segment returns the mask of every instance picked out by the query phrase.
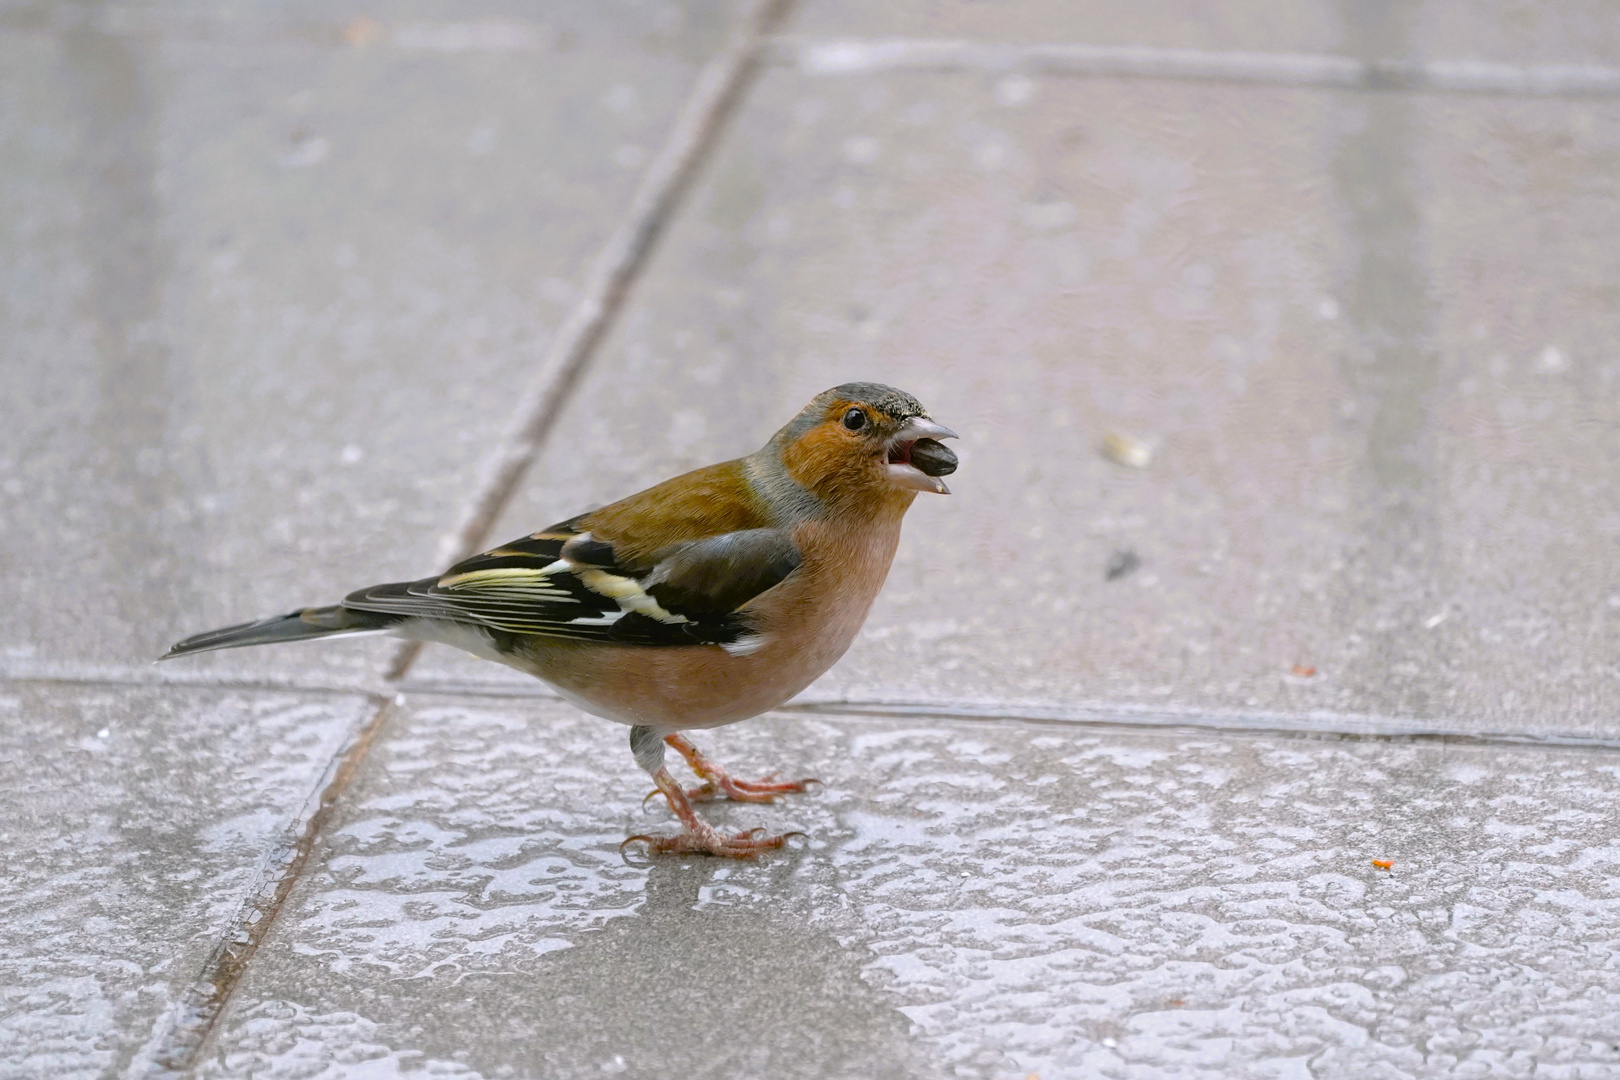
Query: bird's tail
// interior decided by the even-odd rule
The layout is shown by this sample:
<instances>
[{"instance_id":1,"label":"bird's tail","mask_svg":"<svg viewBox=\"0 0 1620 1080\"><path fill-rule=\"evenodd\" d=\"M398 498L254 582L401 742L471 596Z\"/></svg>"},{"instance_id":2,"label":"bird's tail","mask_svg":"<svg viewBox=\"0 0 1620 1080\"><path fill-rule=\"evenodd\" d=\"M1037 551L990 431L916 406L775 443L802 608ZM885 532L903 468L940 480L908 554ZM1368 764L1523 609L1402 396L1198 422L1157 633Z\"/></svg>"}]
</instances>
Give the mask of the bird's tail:
<instances>
[{"instance_id":1,"label":"bird's tail","mask_svg":"<svg viewBox=\"0 0 1620 1080\"><path fill-rule=\"evenodd\" d=\"M404 619L398 615L360 611L337 605L327 607L309 608L283 615L214 630L189 637L172 646L161 660L212 650L297 641L327 636L375 632L388 629Z\"/></svg>"}]
</instances>

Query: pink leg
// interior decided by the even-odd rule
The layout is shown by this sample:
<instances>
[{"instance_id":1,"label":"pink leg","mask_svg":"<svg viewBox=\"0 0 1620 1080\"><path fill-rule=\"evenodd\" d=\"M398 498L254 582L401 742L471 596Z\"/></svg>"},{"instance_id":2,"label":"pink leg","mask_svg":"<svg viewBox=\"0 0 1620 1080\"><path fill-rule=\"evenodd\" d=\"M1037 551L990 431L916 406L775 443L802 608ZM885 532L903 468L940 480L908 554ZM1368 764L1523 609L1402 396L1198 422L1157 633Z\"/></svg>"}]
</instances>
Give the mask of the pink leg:
<instances>
[{"instance_id":1,"label":"pink leg","mask_svg":"<svg viewBox=\"0 0 1620 1080\"><path fill-rule=\"evenodd\" d=\"M682 824L682 830L674 836L660 837L641 835L629 837L623 844L638 842L646 844L650 852L654 854L695 852L734 858L749 858L763 851L781 847L785 842L787 835L764 837L756 835L764 830L755 830L725 835L697 817L686 794L665 768L660 767L653 777L659 793L663 795Z\"/></svg>"},{"instance_id":2,"label":"pink leg","mask_svg":"<svg viewBox=\"0 0 1620 1080\"><path fill-rule=\"evenodd\" d=\"M753 803L774 803L778 795L805 791L808 784L821 782L812 778L795 781L775 781L768 777L759 781L747 781L734 779L720 766L705 756L698 748L679 733L665 736L664 742L682 755L693 770L704 782L701 786L689 789L684 793L691 801L700 802L723 798L738 802Z\"/></svg>"}]
</instances>

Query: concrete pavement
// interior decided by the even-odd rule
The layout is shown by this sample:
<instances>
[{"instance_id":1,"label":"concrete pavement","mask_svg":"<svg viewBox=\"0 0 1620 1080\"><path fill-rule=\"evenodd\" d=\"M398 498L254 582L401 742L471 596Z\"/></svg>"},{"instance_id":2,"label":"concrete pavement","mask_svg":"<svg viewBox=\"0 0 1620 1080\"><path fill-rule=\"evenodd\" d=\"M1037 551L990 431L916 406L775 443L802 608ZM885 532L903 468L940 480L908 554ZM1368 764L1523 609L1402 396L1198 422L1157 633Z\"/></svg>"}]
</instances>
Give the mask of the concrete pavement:
<instances>
[{"instance_id":1,"label":"concrete pavement","mask_svg":"<svg viewBox=\"0 0 1620 1080\"><path fill-rule=\"evenodd\" d=\"M758 9L696 4L430 5L336 15L321 7L10 5L0 9L0 337L10 376L0 437L0 707L6 875L0 886L0 1076L396 1076L1618 1076L1615 747L1620 739L1620 364L1612 286L1619 270L1620 20L1605 4L1349 5L850 4L808 0L754 37ZM805 844L750 866L621 860L618 840L652 826L622 729L581 716L530 681L447 651L426 651L390 682L398 654L369 640L219 654L153 670L146 661L184 633L428 571L456 536L514 537L682 469L750 451L814 392L851 377L898 383L964 435L951 499L919 499L887 590L851 655L786 711L709 737L722 761L825 778L826 790L773 807L715 808L724 820L805 830ZM1152 450L1143 469L1099 452L1110 433Z\"/></svg>"}]
</instances>

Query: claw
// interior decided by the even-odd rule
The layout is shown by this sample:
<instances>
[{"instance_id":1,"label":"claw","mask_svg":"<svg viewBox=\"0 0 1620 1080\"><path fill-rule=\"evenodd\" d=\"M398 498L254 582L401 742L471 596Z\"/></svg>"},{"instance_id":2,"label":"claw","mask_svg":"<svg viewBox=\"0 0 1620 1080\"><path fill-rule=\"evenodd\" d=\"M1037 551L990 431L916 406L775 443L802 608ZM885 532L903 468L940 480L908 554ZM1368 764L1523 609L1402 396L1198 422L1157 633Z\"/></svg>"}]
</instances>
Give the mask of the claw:
<instances>
[{"instance_id":1,"label":"claw","mask_svg":"<svg viewBox=\"0 0 1620 1080\"><path fill-rule=\"evenodd\" d=\"M647 812L647 804L655 798L660 797L663 793L659 790L655 788L652 792L648 793L641 802L641 808L644 813Z\"/></svg>"},{"instance_id":2,"label":"claw","mask_svg":"<svg viewBox=\"0 0 1620 1080\"><path fill-rule=\"evenodd\" d=\"M786 836L760 836L765 830L758 828L726 836L707 826L684 830L672 836L658 837L642 835L630 837L620 845L621 853L630 842L644 842L650 854L696 854L743 859L751 858L763 852L784 846Z\"/></svg>"}]
</instances>

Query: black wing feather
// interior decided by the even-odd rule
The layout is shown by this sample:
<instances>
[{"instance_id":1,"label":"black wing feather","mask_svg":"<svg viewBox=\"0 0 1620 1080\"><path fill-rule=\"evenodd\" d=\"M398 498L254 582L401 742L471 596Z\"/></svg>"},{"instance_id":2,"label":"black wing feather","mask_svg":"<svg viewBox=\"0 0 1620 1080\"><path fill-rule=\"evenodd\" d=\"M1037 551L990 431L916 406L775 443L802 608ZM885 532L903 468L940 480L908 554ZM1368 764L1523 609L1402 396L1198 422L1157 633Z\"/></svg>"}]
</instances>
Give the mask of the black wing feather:
<instances>
[{"instance_id":1,"label":"black wing feather","mask_svg":"<svg viewBox=\"0 0 1620 1080\"><path fill-rule=\"evenodd\" d=\"M612 544L579 532L571 521L462 561L440 577L374 586L351 594L343 605L354 610L449 621L479 627L500 638L533 636L660 646L735 643L753 630L743 605L790 575L800 564L800 555L785 531L766 529L744 530L677 545L657 554L649 566L624 567L614 558Z\"/></svg>"}]
</instances>

